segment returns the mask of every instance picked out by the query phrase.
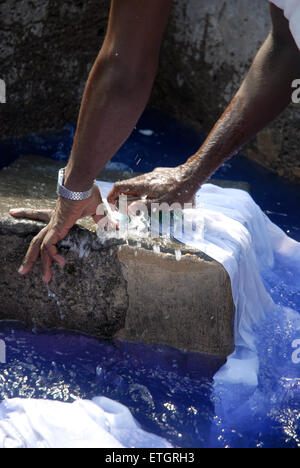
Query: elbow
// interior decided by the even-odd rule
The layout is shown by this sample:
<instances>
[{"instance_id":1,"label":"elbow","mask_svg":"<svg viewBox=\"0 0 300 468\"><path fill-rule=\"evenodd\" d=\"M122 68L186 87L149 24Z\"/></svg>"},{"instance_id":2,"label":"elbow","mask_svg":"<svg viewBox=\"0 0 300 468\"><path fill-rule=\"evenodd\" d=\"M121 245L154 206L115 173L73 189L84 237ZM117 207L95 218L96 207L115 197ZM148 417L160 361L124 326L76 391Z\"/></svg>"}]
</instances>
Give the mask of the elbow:
<instances>
[{"instance_id":1,"label":"elbow","mask_svg":"<svg viewBox=\"0 0 300 468\"><path fill-rule=\"evenodd\" d=\"M274 50L283 57L298 62L300 58L300 52L298 47L290 31L289 30L289 34L281 34L277 31L273 29L271 32L271 38Z\"/></svg>"},{"instance_id":2,"label":"elbow","mask_svg":"<svg viewBox=\"0 0 300 468\"><path fill-rule=\"evenodd\" d=\"M269 68L276 69L276 73L285 76L293 77L300 74L300 52L292 36L291 38L284 36L284 37L273 32L270 33L269 40L269 51L268 58Z\"/></svg>"}]
</instances>

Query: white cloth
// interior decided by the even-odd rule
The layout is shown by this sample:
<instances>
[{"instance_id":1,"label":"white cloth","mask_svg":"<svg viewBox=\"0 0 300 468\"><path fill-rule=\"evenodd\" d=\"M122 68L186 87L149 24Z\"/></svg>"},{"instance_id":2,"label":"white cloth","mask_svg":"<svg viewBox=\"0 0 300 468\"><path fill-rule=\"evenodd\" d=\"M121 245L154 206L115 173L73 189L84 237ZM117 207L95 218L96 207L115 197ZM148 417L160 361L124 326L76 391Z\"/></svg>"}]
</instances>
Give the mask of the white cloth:
<instances>
[{"instance_id":1,"label":"white cloth","mask_svg":"<svg viewBox=\"0 0 300 468\"><path fill-rule=\"evenodd\" d=\"M193 237L179 239L189 245L199 249L222 264L230 275L234 302L236 307L235 324L235 342L236 350L227 363L215 377L215 381L226 381L254 386L258 383L259 358L256 347L254 328L269 314L275 314L278 307L273 301L263 282L262 273L266 273L274 268L275 258L288 265L296 284L291 284L291 288L300 289L296 279L300 277L300 244L290 238L267 217L256 204L248 193L240 190L220 188L207 183L198 193L196 200L199 208L195 210L194 219L197 223L197 216L200 216L200 225L204 220L205 232L204 239ZM299 316L295 311L294 316L294 322L299 324Z\"/></svg>"},{"instance_id":2,"label":"white cloth","mask_svg":"<svg viewBox=\"0 0 300 468\"><path fill-rule=\"evenodd\" d=\"M259 359L255 342L255 335L253 328L258 324L269 314L273 314L277 311L277 307L263 283L262 272L273 271L275 256L280 258L282 262L289 265L295 279L300 278L300 244L290 238L267 217L246 191L232 189L225 189L206 183L199 191L196 197L196 208L185 213L192 218L198 226L204 226L205 233L204 237L195 233L182 237L177 236L178 240L202 251L223 265L229 274L231 281L234 302L236 307L235 324L235 353L229 358L227 363L215 377L215 381L239 383L254 387L258 384ZM105 199L113 185L101 182L100 190ZM295 322L299 323L299 315L295 313ZM295 288L299 287L296 279ZM202 228L198 232L202 233Z\"/></svg>"},{"instance_id":3,"label":"white cloth","mask_svg":"<svg viewBox=\"0 0 300 468\"><path fill-rule=\"evenodd\" d=\"M140 428L126 407L105 397L95 398L91 401L77 401L72 404L54 401L27 399L18 399L6 400L0 404L0 448L132 448L166 448L171 447L168 443L159 437L147 433Z\"/></svg>"},{"instance_id":4,"label":"white cloth","mask_svg":"<svg viewBox=\"0 0 300 468\"><path fill-rule=\"evenodd\" d=\"M285 16L289 21L290 29L297 44L300 50L300 0L269 0L284 11Z\"/></svg>"}]
</instances>

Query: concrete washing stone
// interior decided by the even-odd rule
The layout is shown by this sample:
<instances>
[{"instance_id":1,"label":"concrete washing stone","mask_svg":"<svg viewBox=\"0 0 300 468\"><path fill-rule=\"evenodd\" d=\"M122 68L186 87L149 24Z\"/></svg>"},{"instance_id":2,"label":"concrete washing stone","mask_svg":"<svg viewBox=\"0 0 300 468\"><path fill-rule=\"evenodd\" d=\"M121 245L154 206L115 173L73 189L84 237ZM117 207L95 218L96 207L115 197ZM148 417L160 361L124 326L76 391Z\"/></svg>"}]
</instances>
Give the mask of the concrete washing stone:
<instances>
[{"instance_id":1,"label":"concrete washing stone","mask_svg":"<svg viewBox=\"0 0 300 468\"><path fill-rule=\"evenodd\" d=\"M0 174L0 320L20 320L33 327L47 329L62 327L79 331L103 338L113 337L127 341L165 344L177 348L225 357L233 351L234 342L233 332L234 307L229 276L223 266L201 252L170 242L160 242L160 253L153 252L153 241L142 241L138 248L136 239L122 240L112 239L101 242L95 233L95 228L88 219L74 227L66 239L60 243L60 251L66 258L67 264L63 271L58 265L53 267L53 279L48 288L42 281L40 260L31 273L25 277L18 275L17 271L33 237L43 227L42 223L25 220L15 220L8 215L10 207L53 207L56 199L55 189L58 163L34 156L20 159ZM116 179L116 174L101 173L101 179ZM176 258L175 252L181 249L181 259Z\"/></svg>"}]
</instances>

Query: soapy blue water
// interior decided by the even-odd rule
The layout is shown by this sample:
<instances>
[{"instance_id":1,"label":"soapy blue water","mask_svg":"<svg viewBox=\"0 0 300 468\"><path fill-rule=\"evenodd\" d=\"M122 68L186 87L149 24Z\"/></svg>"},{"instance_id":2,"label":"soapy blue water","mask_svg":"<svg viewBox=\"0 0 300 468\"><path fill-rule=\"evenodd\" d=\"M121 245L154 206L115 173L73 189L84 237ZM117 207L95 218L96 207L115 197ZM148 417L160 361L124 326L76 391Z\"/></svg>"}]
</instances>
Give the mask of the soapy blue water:
<instances>
[{"instance_id":1,"label":"soapy blue water","mask_svg":"<svg viewBox=\"0 0 300 468\"><path fill-rule=\"evenodd\" d=\"M64 401L103 395L125 404L133 413L144 429L167 438L175 447L300 447L300 365L292 362L292 341L300 338L300 325L292 327L285 310L280 309L256 330L260 364L259 384L250 397L248 388L244 397L242 386L237 387L236 394L230 387L231 397L226 397L227 407L220 410L218 402L220 395L215 396L212 378L220 363L213 359L190 353L184 353L162 346L133 345L99 341L87 336L61 331L48 333L29 330L20 324L0 322L0 338L7 344L7 364L0 365L0 399L18 397L49 398ZM153 112L146 112L129 140L111 162L136 171L149 171L158 165L173 166L181 163L198 148L203 140L202 136L169 118ZM240 156L233 159L216 173L217 178L249 181L254 198L276 224L280 225L292 237L300 241L299 200L299 187L288 184ZM36 136L16 142L8 142L0 148L2 166L7 165L20 154L38 154L66 161L70 150L75 129L69 125L60 135ZM300 285L294 274L283 265L278 265L279 275L266 274L263 279L276 303L300 313ZM151 129L153 134L144 134L146 129Z\"/></svg>"},{"instance_id":2,"label":"soapy blue water","mask_svg":"<svg viewBox=\"0 0 300 468\"><path fill-rule=\"evenodd\" d=\"M43 398L71 402L78 398L91 398L102 394L127 406L143 429L166 438L174 447L220 447L245 448L300 447L300 389L299 366L292 363L292 341L296 335L282 315L278 313L257 331L260 360L260 375L258 387L249 398L248 388L244 402L242 387L230 386L230 399L225 387L227 406L221 414L215 408L219 396L215 398L212 377L221 363L214 359L191 353L184 353L164 346L126 344L115 341L99 341L91 337L63 331L43 332L33 331L15 322L0 322L0 339L5 340L7 351L7 363L0 365L0 399L17 397L26 398Z\"/></svg>"},{"instance_id":3,"label":"soapy blue water","mask_svg":"<svg viewBox=\"0 0 300 468\"><path fill-rule=\"evenodd\" d=\"M300 448L300 345L297 350L291 345L300 338L300 296L299 267L287 269L283 262L279 258L275 258L276 265L273 271L262 272L262 278L267 290L271 293L272 298L278 307L261 322L255 326L253 333L256 339L256 348L259 361L258 378L258 386L252 389L243 385L230 383L221 385L215 399L217 422L212 428L212 434L211 443L217 447ZM247 361L242 364L247 367Z\"/></svg>"},{"instance_id":4,"label":"soapy blue water","mask_svg":"<svg viewBox=\"0 0 300 468\"><path fill-rule=\"evenodd\" d=\"M28 398L45 398L71 402L76 398L91 398L95 396L103 395L123 403L129 408L145 430L165 437L175 445L186 446L205 445L209 432L210 422L213 417L213 405L210 400L211 386L211 377L217 364L215 359L203 358L196 354L186 354L161 346L130 345L117 342L105 342L77 334L60 332L40 333L27 330L20 324L0 322L0 338L6 341L8 363L0 366L0 399L17 397Z\"/></svg>"}]
</instances>

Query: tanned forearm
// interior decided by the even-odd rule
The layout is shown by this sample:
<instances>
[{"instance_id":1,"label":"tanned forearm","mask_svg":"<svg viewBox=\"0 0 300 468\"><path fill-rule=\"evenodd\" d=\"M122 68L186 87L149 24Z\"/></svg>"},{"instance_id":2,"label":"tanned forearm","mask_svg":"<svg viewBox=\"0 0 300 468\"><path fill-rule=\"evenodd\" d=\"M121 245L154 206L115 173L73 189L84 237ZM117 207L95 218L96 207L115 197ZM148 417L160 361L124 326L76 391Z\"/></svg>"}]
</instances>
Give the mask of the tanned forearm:
<instances>
[{"instance_id":1,"label":"tanned forearm","mask_svg":"<svg viewBox=\"0 0 300 468\"><path fill-rule=\"evenodd\" d=\"M70 160L66 169L65 186L71 190L84 191L88 189L101 170L122 145L132 132L148 101L158 66L159 54L162 37L167 21L171 0L112 0L108 29L103 46L90 74L84 93Z\"/></svg>"},{"instance_id":2,"label":"tanned forearm","mask_svg":"<svg viewBox=\"0 0 300 468\"><path fill-rule=\"evenodd\" d=\"M244 82L234 98L207 138L204 144L197 153L188 160L185 166L186 177L195 184L198 189L222 164L230 158L247 142L276 117L291 103L292 89L292 83L296 77L300 77L300 53L293 40L286 41L279 38L272 32L260 50Z\"/></svg>"},{"instance_id":3,"label":"tanned forearm","mask_svg":"<svg viewBox=\"0 0 300 468\"><path fill-rule=\"evenodd\" d=\"M92 185L94 180L102 169L118 150L129 136L143 111L148 100L152 85L154 72L141 83L134 80L132 86L125 75L122 81L121 72L118 68L117 57L108 60L116 63L105 63L105 59L100 57L96 62L88 80L83 99L71 156L69 163L66 169L65 185L71 190L80 191L85 191Z\"/></svg>"}]
</instances>

